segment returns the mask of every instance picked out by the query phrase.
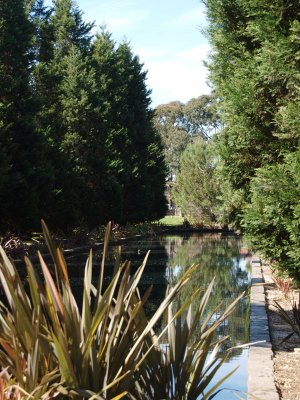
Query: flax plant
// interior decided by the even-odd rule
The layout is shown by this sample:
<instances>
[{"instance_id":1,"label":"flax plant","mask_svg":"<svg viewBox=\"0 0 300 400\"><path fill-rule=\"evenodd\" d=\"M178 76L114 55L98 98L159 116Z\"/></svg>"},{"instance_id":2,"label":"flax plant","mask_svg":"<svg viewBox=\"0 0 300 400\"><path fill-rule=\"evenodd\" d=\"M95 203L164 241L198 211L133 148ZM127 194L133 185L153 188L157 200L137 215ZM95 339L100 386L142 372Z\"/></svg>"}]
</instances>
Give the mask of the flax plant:
<instances>
[{"instance_id":1,"label":"flax plant","mask_svg":"<svg viewBox=\"0 0 300 400\"><path fill-rule=\"evenodd\" d=\"M277 311L279 316L291 329L291 333L290 333L284 337L284 339L280 342L282 343L289 340L292 336L297 335L299 340L300 338L300 292L298 302L294 299L291 302L291 311L289 312L282 307L277 301L275 301L275 305L276 311Z\"/></svg>"},{"instance_id":2,"label":"flax plant","mask_svg":"<svg viewBox=\"0 0 300 400\"><path fill-rule=\"evenodd\" d=\"M141 297L138 290L138 284L145 268L148 255L133 275L130 270L130 262L121 262L120 253L116 260L113 277L107 287L104 287L104 272L110 233L110 224L106 230L102 260L96 287L92 282L92 250L85 265L83 297L81 306L75 299L70 282L67 266L61 250L56 248L46 225L42 222L45 240L52 258L52 265L47 265L40 252L39 259L42 275L42 279L28 258L25 259L28 279L26 288L14 265L0 247L0 278L5 299L0 305L0 366L8 371L16 385L15 391L20 399L46 400L54 398L63 399L117 400L122 398L137 400L148 399L195 400L201 395L208 400L215 392L220 382L207 389L214 375L226 358L217 357L223 339L214 339L214 333L220 324L232 310L236 302L229 307L221 318L213 319L213 313L202 322L206 304L212 289L212 283L204 296L195 317L191 318L191 304L196 294L173 314L173 300L197 267L193 265L167 294L161 305L150 319L145 316L144 307L150 293L150 289ZM157 323L166 312L168 316L166 327L157 336L154 330ZM179 315L188 308L187 315L183 324ZM167 332L167 345L163 336ZM192 337L199 338L191 342Z\"/></svg>"},{"instance_id":3,"label":"flax plant","mask_svg":"<svg viewBox=\"0 0 300 400\"><path fill-rule=\"evenodd\" d=\"M213 288L213 281L202 297L199 307L193 317L191 303L199 295L200 289L195 292L187 302L177 312L173 312L174 306L173 302L168 306L167 315L167 334L165 338L162 333L159 337L152 337L150 344L155 348L150 352L148 362L142 364L137 379L138 398L147 400L156 399L181 400L211 399L220 391L219 386L236 371L234 370L215 383L211 383L221 365L228 359L229 351L220 355L221 346L227 338L223 337L218 339L215 334L217 329L233 310L236 304L243 294L232 303L219 317L215 318L216 313L219 309L220 305L210 312L208 316L204 317L206 307ZM182 319L182 311L188 307L186 317Z\"/></svg>"}]
</instances>

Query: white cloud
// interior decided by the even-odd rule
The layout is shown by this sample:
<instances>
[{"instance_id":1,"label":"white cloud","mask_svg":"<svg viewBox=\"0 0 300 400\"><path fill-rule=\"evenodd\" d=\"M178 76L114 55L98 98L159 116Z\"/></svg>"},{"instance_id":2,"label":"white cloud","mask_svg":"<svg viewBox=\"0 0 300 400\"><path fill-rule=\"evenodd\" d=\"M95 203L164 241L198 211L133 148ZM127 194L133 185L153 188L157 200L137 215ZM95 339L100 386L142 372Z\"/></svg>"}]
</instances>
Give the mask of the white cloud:
<instances>
[{"instance_id":1,"label":"white cloud","mask_svg":"<svg viewBox=\"0 0 300 400\"><path fill-rule=\"evenodd\" d=\"M143 62L148 59L159 58L163 56L164 54L163 50L159 49L148 49L144 48L146 49L138 49L134 50L134 53L138 54L142 62Z\"/></svg>"},{"instance_id":2,"label":"white cloud","mask_svg":"<svg viewBox=\"0 0 300 400\"><path fill-rule=\"evenodd\" d=\"M194 97L210 92L210 88L206 85L207 73L202 61L207 58L209 47L205 38L201 35L199 27L207 25L205 14L205 8L196 0L189 2L165 0L155 0L150 2L146 0L77 0L79 7L86 12L84 19L89 20L96 20L96 24L105 24L116 41L121 41L124 36L128 38L132 44L133 52L139 55L140 59L148 73L147 85L152 91L153 106L175 100L185 102ZM51 0L46 0L49 4Z\"/></svg>"},{"instance_id":3,"label":"white cloud","mask_svg":"<svg viewBox=\"0 0 300 400\"><path fill-rule=\"evenodd\" d=\"M103 22L101 23L107 25L107 26L110 31L116 32L118 31L127 29L146 18L147 14L148 14L147 10L135 10L137 11L133 11L125 13L124 12L124 16L120 17L116 17L113 15L114 14L105 16Z\"/></svg>"},{"instance_id":4,"label":"white cloud","mask_svg":"<svg viewBox=\"0 0 300 400\"><path fill-rule=\"evenodd\" d=\"M182 51L176 54L176 58L181 60L186 63L192 63L194 64L198 62L203 62L203 60L207 59L210 48L209 44L202 44L202 45L194 47L194 48Z\"/></svg>"},{"instance_id":5,"label":"white cloud","mask_svg":"<svg viewBox=\"0 0 300 400\"><path fill-rule=\"evenodd\" d=\"M176 54L172 57L163 59L151 60L145 60L145 67L148 71L148 79L147 83L148 87L152 89L153 106L157 106L158 104L165 103L175 100L185 102L189 100L193 97L197 97L210 92L210 87L206 84L208 72L202 61L206 59L209 48L207 44L196 48L190 49Z\"/></svg>"}]
</instances>

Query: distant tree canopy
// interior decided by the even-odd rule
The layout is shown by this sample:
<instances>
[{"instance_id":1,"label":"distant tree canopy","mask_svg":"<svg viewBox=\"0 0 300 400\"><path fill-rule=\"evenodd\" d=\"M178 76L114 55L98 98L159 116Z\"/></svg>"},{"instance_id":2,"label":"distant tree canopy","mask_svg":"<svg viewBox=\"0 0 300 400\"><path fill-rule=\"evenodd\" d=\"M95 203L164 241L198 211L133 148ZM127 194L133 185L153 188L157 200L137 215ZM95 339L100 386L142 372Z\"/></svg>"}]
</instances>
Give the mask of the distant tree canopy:
<instances>
[{"instance_id":1,"label":"distant tree canopy","mask_svg":"<svg viewBox=\"0 0 300 400\"><path fill-rule=\"evenodd\" d=\"M188 144L195 138L201 137L203 140L207 140L221 128L221 121L219 117L217 103L217 99L211 95L204 95L192 99L185 104L178 101L171 102L166 104L159 105L154 112L154 125L162 140L164 154L168 171L168 179L173 181L178 170L181 156Z\"/></svg>"},{"instance_id":2,"label":"distant tree canopy","mask_svg":"<svg viewBox=\"0 0 300 400\"><path fill-rule=\"evenodd\" d=\"M1 173L0 177L1 229L30 229L39 225L39 219L44 218L57 228L68 228L83 222L93 227L110 219L120 222L152 220L164 215L165 211L164 187L166 170L163 158L161 140L153 126L150 93L146 86L146 74L138 57L134 55L127 41L117 46L105 28L93 36L93 24L84 22L82 13L73 0L53 0L52 7L46 7L43 0L0 0L0 161Z\"/></svg>"},{"instance_id":3,"label":"distant tree canopy","mask_svg":"<svg viewBox=\"0 0 300 400\"><path fill-rule=\"evenodd\" d=\"M300 145L300 66L299 62L300 46L300 4L298 0L276 0L272 2L265 0L205 0L209 22L208 31L212 48L210 63L210 78L220 102L221 116L225 127L218 136L218 147L221 158L223 189L223 210L227 212L227 221L237 227L242 227L257 249L277 262L280 267L300 279L299 227L300 223L299 206L300 190L299 181L300 161L299 157Z\"/></svg>"}]
</instances>

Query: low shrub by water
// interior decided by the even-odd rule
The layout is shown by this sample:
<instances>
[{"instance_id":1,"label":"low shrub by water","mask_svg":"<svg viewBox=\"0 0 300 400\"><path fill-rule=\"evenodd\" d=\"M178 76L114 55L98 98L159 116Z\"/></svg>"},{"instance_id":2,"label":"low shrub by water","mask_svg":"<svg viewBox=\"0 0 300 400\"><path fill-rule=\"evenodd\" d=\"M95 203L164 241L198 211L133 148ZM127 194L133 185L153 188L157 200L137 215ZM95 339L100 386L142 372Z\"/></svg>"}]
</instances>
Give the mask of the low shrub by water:
<instances>
[{"instance_id":1,"label":"low shrub by water","mask_svg":"<svg viewBox=\"0 0 300 400\"><path fill-rule=\"evenodd\" d=\"M25 259L27 271L27 282L22 282L18 272L1 247L0 276L4 298L1 304L0 339L0 365L3 371L0 377L2 399L99 399L106 400L129 399L138 400L169 399L183 400L212 399L226 377L217 382L211 382L228 355L219 353L225 338L215 337L216 330L232 311L238 299L233 302L222 315L216 317L215 310L203 319L206 305L213 288L213 281L203 296L195 315L191 317L191 304L199 292L193 293L188 301L176 309L174 299L198 266L192 265L176 284L168 290L165 298L151 318L146 317L144 310L151 288L141 297L137 288L146 265L148 255L134 274L130 273L130 262L122 263L117 256L113 276L107 288L103 287L104 270L110 235L110 224L106 229L102 261L99 269L97 287L92 284L93 255L91 251L85 267L84 286L81 305L75 298L69 279L67 266L61 250L56 248L46 225L42 223L44 235L54 265L47 265L39 252L39 261L43 277L39 276L29 259ZM163 318L165 325L159 333L155 331L157 322Z\"/></svg>"}]
</instances>

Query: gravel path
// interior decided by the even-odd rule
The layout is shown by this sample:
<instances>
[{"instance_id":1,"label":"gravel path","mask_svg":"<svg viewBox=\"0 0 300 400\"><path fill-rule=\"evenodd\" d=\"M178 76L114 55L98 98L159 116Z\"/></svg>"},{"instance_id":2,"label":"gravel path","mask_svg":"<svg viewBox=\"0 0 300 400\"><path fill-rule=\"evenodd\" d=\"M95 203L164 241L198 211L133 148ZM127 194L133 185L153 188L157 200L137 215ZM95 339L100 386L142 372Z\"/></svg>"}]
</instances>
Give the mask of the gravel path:
<instances>
[{"instance_id":1,"label":"gravel path","mask_svg":"<svg viewBox=\"0 0 300 400\"><path fill-rule=\"evenodd\" d=\"M267 309L272 347L274 354L273 360L274 362L274 371L275 383L281 400L300 400L300 339L295 334L288 341L281 343L282 339L290 333L291 329L279 316L274 306L276 301L287 311L291 311L291 303L293 299L298 300L299 291L291 290L286 297L281 290L279 290L273 281L270 269L267 265L263 265L264 278L266 283L265 288Z\"/></svg>"}]
</instances>

